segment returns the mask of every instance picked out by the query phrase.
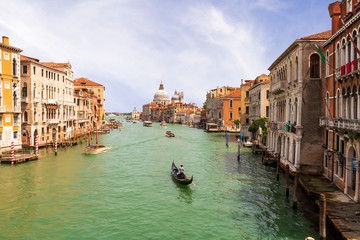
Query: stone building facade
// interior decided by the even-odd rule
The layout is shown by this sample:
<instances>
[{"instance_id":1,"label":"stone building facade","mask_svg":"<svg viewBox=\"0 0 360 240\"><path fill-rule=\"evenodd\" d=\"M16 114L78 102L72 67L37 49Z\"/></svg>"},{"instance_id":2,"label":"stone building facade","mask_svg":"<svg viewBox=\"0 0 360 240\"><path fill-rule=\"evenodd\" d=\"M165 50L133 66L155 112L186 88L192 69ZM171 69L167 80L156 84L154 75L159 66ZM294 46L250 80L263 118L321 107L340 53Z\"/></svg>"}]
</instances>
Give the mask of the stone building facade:
<instances>
[{"instance_id":1,"label":"stone building facade","mask_svg":"<svg viewBox=\"0 0 360 240\"><path fill-rule=\"evenodd\" d=\"M39 146L54 142L57 137L59 142L74 136L74 130L75 118L73 96L74 92L73 73L70 63L65 63L41 62L37 59L25 56L21 56L21 73L23 80L21 88L21 107L23 114L22 125L23 129L22 134L22 141L24 146L35 146L35 138L39 135Z\"/></svg>"},{"instance_id":2,"label":"stone building facade","mask_svg":"<svg viewBox=\"0 0 360 240\"><path fill-rule=\"evenodd\" d=\"M255 79L252 86L249 89L250 103L249 107L250 111L250 121L253 121L260 118L269 117L270 110L269 107L269 99L270 85L269 76L265 74L262 74Z\"/></svg>"},{"instance_id":3,"label":"stone building facade","mask_svg":"<svg viewBox=\"0 0 360 240\"><path fill-rule=\"evenodd\" d=\"M267 148L271 151L280 154L281 163L283 166L289 165L291 171L313 174L321 174L322 168L322 132L318 125L318 120L323 112L323 108L321 92L321 79L325 74L325 66L320 60L320 56L317 50L316 46L321 46L331 35L330 31L325 32L298 39L285 50L273 63L269 68L270 74L270 114L268 126L267 143Z\"/></svg>"}]
</instances>

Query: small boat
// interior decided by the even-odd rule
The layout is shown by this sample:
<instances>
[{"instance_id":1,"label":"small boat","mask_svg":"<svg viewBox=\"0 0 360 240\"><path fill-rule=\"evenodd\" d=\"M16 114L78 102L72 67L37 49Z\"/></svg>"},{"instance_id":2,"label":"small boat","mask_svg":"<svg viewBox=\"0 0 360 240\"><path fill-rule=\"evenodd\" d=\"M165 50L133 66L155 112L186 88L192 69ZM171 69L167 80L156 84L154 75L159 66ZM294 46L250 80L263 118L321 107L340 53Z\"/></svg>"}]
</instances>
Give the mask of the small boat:
<instances>
[{"instance_id":1,"label":"small boat","mask_svg":"<svg viewBox=\"0 0 360 240\"><path fill-rule=\"evenodd\" d=\"M180 184L185 185L191 184L193 180L193 175L191 178L190 180L184 173L184 178L178 178L177 173L178 173L178 169L174 163L173 161L171 168L171 173L174 180Z\"/></svg>"},{"instance_id":2,"label":"small boat","mask_svg":"<svg viewBox=\"0 0 360 240\"><path fill-rule=\"evenodd\" d=\"M253 143L249 141L248 141L244 143L243 142L244 147L252 147L253 145Z\"/></svg>"},{"instance_id":3,"label":"small boat","mask_svg":"<svg viewBox=\"0 0 360 240\"><path fill-rule=\"evenodd\" d=\"M160 125L160 126L165 127L167 126L167 123L164 121L162 121Z\"/></svg>"},{"instance_id":4,"label":"small boat","mask_svg":"<svg viewBox=\"0 0 360 240\"><path fill-rule=\"evenodd\" d=\"M101 152L105 150L106 150L106 146L102 145L88 145L84 150L85 154L96 154Z\"/></svg>"},{"instance_id":5,"label":"small boat","mask_svg":"<svg viewBox=\"0 0 360 240\"><path fill-rule=\"evenodd\" d=\"M166 136L169 137L175 137L175 134L170 131L166 131Z\"/></svg>"},{"instance_id":6,"label":"small boat","mask_svg":"<svg viewBox=\"0 0 360 240\"><path fill-rule=\"evenodd\" d=\"M150 127L152 127L152 122L150 121L144 121L143 124L143 126Z\"/></svg>"},{"instance_id":7,"label":"small boat","mask_svg":"<svg viewBox=\"0 0 360 240\"><path fill-rule=\"evenodd\" d=\"M136 124L138 122L134 121L133 123Z\"/></svg>"}]
</instances>

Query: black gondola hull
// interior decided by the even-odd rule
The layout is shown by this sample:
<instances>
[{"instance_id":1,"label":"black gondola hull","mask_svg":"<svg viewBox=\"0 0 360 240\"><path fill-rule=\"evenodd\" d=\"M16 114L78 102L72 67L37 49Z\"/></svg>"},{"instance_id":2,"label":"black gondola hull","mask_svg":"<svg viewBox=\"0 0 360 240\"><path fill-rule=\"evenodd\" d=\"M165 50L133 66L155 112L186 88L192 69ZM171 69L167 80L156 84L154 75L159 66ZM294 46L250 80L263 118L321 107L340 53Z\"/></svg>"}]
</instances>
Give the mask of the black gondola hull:
<instances>
[{"instance_id":1,"label":"black gondola hull","mask_svg":"<svg viewBox=\"0 0 360 240\"><path fill-rule=\"evenodd\" d=\"M178 183L183 185L187 185L191 184L193 180L193 176L189 179L185 174L185 178L178 178L176 173L174 173L178 171L178 169L174 163L173 161L171 168L171 174L174 180Z\"/></svg>"}]
</instances>

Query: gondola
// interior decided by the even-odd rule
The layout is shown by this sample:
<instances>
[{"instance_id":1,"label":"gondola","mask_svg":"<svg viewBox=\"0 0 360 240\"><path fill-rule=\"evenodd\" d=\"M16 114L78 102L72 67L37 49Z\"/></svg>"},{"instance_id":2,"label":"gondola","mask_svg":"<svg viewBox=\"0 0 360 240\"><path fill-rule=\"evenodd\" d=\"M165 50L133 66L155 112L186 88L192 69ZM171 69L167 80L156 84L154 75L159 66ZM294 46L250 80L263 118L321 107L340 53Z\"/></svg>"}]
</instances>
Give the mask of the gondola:
<instances>
[{"instance_id":1,"label":"gondola","mask_svg":"<svg viewBox=\"0 0 360 240\"><path fill-rule=\"evenodd\" d=\"M185 174L185 178L180 179L180 178L177 177L177 175L178 169L174 163L173 161L171 168L171 174L174 180L180 184L185 185L191 184L193 180L193 175L191 178L190 180Z\"/></svg>"}]
</instances>

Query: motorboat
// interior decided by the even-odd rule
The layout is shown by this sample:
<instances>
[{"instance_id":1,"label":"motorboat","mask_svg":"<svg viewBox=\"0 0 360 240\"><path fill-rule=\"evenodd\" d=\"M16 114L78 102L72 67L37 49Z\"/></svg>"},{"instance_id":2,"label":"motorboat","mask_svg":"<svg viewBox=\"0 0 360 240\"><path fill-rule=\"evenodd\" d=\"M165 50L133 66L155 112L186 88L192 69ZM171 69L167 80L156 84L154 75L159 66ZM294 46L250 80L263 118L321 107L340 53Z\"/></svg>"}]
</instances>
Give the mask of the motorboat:
<instances>
[{"instance_id":1,"label":"motorboat","mask_svg":"<svg viewBox=\"0 0 360 240\"><path fill-rule=\"evenodd\" d=\"M87 154L96 154L101 152L107 149L106 146L102 145L89 145L84 149L84 153Z\"/></svg>"}]
</instances>

